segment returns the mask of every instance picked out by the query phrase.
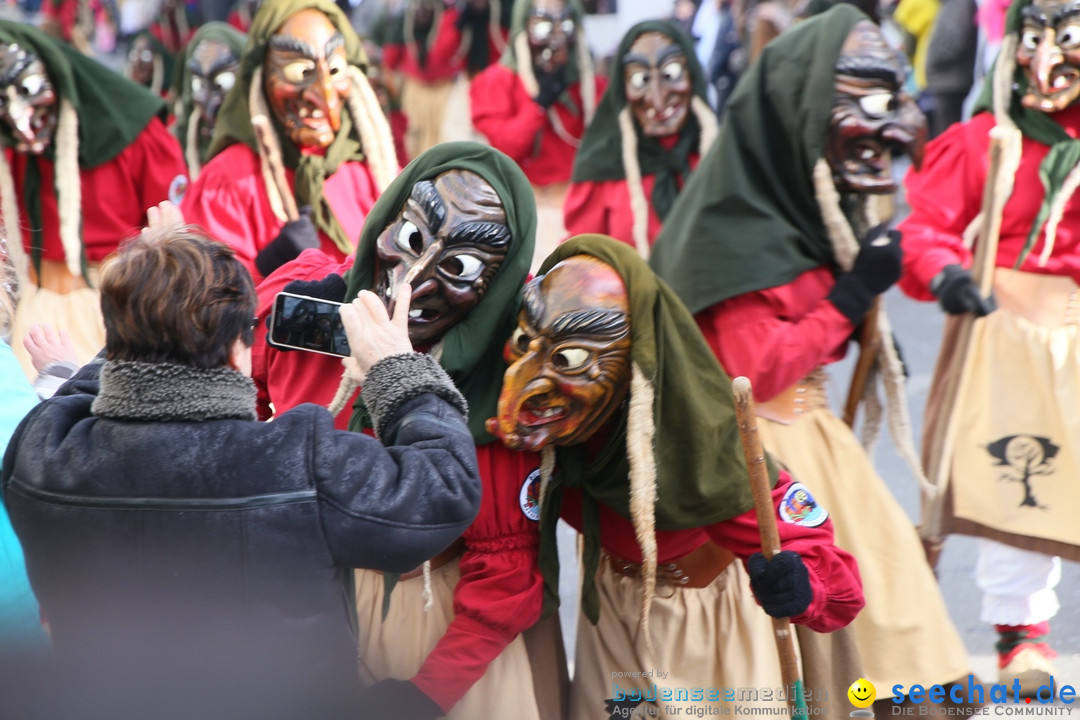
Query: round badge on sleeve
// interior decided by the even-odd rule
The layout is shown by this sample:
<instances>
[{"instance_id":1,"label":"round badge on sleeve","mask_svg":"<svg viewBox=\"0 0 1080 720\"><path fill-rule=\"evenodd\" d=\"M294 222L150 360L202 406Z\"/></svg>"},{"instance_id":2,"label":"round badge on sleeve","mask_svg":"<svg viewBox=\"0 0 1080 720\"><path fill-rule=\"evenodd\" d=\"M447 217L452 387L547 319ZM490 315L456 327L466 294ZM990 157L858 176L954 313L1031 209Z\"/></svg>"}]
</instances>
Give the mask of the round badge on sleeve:
<instances>
[{"instance_id":1,"label":"round badge on sleeve","mask_svg":"<svg viewBox=\"0 0 1080 720\"><path fill-rule=\"evenodd\" d=\"M168 189L168 198L171 203L178 205L181 203L188 188L189 182L187 176L180 174L173 178Z\"/></svg>"},{"instance_id":2,"label":"round badge on sleeve","mask_svg":"<svg viewBox=\"0 0 1080 720\"><path fill-rule=\"evenodd\" d=\"M540 472L538 468L532 471L525 479L521 488L519 496L519 501L520 507L523 513L529 520L538 521L540 516Z\"/></svg>"},{"instance_id":3,"label":"round badge on sleeve","mask_svg":"<svg viewBox=\"0 0 1080 720\"><path fill-rule=\"evenodd\" d=\"M793 524L808 527L815 527L821 525L828 517L827 511L819 505L810 492L802 483L796 482L791 484L785 493L780 503L779 514L783 521Z\"/></svg>"}]
</instances>

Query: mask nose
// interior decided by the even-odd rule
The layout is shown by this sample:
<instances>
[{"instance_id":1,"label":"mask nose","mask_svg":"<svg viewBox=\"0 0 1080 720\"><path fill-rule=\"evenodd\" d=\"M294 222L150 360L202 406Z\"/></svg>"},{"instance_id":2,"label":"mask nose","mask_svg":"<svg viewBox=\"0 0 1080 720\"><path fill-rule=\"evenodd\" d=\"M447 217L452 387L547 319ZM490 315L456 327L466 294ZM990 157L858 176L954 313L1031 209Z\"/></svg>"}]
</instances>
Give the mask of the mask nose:
<instances>
[{"instance_id":1,"label":"mask nose","mask_svg":"<svg viewBox=\"0 0 1080 720\"><path fill-rule=\"evenodd\" d=\"M1055 29L1047 28L1044 36L1036 49L1033 63L1040 94L1047 96L1052 95L1055 91L1053 84L1053 75L1056 68L1064 63L1064 55L1057 43Z\"/></svg>"}]
</instances>

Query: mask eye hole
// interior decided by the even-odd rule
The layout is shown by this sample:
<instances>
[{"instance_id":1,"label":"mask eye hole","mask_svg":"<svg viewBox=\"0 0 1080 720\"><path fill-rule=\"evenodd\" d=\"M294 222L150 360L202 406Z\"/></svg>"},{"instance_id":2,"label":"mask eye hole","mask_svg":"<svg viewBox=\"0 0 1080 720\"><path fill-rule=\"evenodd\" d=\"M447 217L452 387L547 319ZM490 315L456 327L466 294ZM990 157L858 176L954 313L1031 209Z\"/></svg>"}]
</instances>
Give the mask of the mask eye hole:
<instances>
[{"instance_id":1,"label":"mask eye hole","mask_svg":"<svg viewBox=\"0 0 1080 720\"><path fill-rule=\"evenodd\" d=\"M482 261L474 256L462 253L448 257L440 263L440 269L455 280L465 282L472 282L479 278L485 267Z\"/></svg>"},{"instance_id":2,"label":"mask eye hole","mask_svg":"<svg viewBox=\"0 0 1080 720\"><path fill-rule=\"evenodd\" d=\"M31 75L23 78L21 85L22 94L27 95L36 95L42 91L44 84L44 79L39 75Z\"/></svg>"},{"instance_id":3,"label":"mask eye hole","mask_svg":"<svg viewBox=\"0 0 1080 720\"><path fill-rule=\"evenodd\" d=\"M204 82L202 78L198 77L192 77L191 82L191 88L193 93L199 93L203 90L204 86Z\"/></svg>"},{"instance_id":4,"label":"mask eye hole","mask_svg":"<svg viewBox=\"0 0 1080 720\"><path fill-rule=\"evenodd\" d=\"M546 42L552 33L554 28L552 21L543 20L538 22L533 25L529 32L532 39L537 42Z\"/></svg>"},{"instance_id":5,"label":"mask eye hole","mask_svg":"<svg viewBox=\"0 0 1080 720\"><path fill-rule=\"evenodd\" d=\"M565 347L553 353L551 357L552 365L559 371L569 372L581 369L590 359L591 353L585 349L573 347Z\"/></svg>"},{"instance_id":6,"label":"mask eye hole","mask_svg":"<svg viewBox=\"0 0 1080 720\"><path fill-rule=\"evenodd\" d=\"M677 82L684 76L685 70L684 66L682 62L671 62L663 67L662 72L665 79L669 82Z\"/></svg>"},{"instance_id":7,"label":"mask eye hole","mask_svg":"<svg viewBox=\"0 0 1080 720\"><path fill-rule=\"evenodd\" d=\"M310 60L301 60L288 63L282 69L282 75L286 81L292 84L300 84L308 82L314 77L315 69L315 63Z\"/></svg>"},{"instance_id":8,"label":"mask eye hole","mask_svg":"<svg viewBox=\"0 0 1080 720\"><path fill-rule=\"evenodd\" d=\"M399 249L416 255L420 254L423 248L423 237L415 224L409 221L405 221L395 236L395 243Z\"/></svg>"},{"instance_id":9,"label":"mask eye hole","mask_svg":"<svg viewBox=\"0 0 1080 720\"><path fill-rule=\"evenodd\" d=\"M859 104L863 112L869 117L873 119L881 119L894 112L896 108L896 97L891 93L880 92L864 96L859 99Z\"/></svg>"},{"instance_id":10,"label":"mask eye hole","mask_svg":"<svg viewBox=\"0 0 1080 720\"><path fill-rule=\"evenodd\" d=\"M629 76L627 82L630 89L634 91L639 92L645 89L649 81L649 74L644 70L635 70Z\"/></svg>"},{"instance_id":11,"label":"mask eye hole","mask_svg":"<svg viewBox=\"0 0 1080 720\"><path fill-rule=\"evenodd\" d=\"M347 67L347 61L341 54L332 56L328 61L329 73L333 76L346 72Z\"/></svg>"},{"instance_id":12,"label":"mask eye hole","mask_svg":"<svg viewBox=\"0 0 1080 720\"><path fill-rule=\"evenodd\" d=\"M1071 49L1080 43L1080 26L1075 25L1071 25L1062 29L1057 35L1056 39L1059 46L1063 48Z\"/></svg>"},{"instance_id":13,"label":"mask eye hole","mask_svg":"<svg viewBox=\"0 0 1080 720\"><path fill-rule=\"evenodd\" d=\"M1034 51L1041 41L1042 37L1040 32L1034 30L1026 29L1021 34L1020 43L1023 48L1029 51Z\"/></svg>"},{"instance_id":14,"label":"mask eye hole","mask_svg":"<svg viewBox=\"0 0 1080 720\"><path fill-rule=\"evenodd\" d=\"M519 326L515 330L509 342L510 347L515 353L522 354L528 350L531 339L527 333Z\"/></svg>"},{"instance_id":15,"label":"mask eye hole","mask_svg":"<svg viewBox=\"0 0 1080 720\"><path fill-rule=\"evenodd\" d=\"M561 28L564 34L571 37L574 33L576 28L575 24L573 20L568 19L561 22Z\"/></svg>"},{"instance_id":16,"label":"mask eye hole","mask_svg":"<svg viewBox=\"0 0 1080 720\"><path fill-rule=\"evenodd\" d=\"M230 71L219 73L215 78L215 83L218 88L223 91L228 91L235 85L235 73Z\"/></svg>"}]
</instances>

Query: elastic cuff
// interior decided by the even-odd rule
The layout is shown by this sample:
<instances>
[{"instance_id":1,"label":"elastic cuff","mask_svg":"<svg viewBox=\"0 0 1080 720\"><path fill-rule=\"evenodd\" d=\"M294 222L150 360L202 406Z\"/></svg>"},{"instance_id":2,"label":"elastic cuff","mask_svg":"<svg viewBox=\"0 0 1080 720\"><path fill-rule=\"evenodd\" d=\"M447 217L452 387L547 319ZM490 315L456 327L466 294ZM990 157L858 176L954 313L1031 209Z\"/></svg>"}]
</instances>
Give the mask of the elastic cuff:
<instances>
[{"instance_id":1,"label":"elastic cuff","mask_svg":"<svg viewBox=\"0 0 1080 720\"><path fill-rule=\"evenodd\" d=\"M854 326L858 326L862 321L872 303L874 296L855 276L850 274L841 276L827 298Z\"/></svg>"},{"instance_id":2,"label":"elastic cuff","mask_svg":"<svg viewBox=\"0 0 1080 720\"><path fill-rule=\"evenodd\" d=\"M402 405L423 393L433 393L452 405L467 419L468 409L466 401L445 371L433 357L422 353L412 352L386 357L374 364L367 373L361 395L370 415L377 437L383 437L386 422Z\"/></svg>"}]
</instances>

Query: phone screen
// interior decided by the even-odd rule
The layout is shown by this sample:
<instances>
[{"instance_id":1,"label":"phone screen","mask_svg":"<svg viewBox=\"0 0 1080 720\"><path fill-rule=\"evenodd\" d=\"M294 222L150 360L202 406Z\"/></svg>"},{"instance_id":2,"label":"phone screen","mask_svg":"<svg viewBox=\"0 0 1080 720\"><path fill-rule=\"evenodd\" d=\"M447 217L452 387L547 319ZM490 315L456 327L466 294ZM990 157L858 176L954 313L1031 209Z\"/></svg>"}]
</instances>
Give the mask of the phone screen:
<instances>
[{"instance_id":1,"label":"phone screen","mask_svg":"<svg viewBox=\"0 0 1080 720\"><path fill-rule=\"evenodd\" d=\"M350 354L347 338L339 313L340 303L282 292L276 295L272 312L268 340L271 345L345 357Z\"/></svg>"}]
</instances>

